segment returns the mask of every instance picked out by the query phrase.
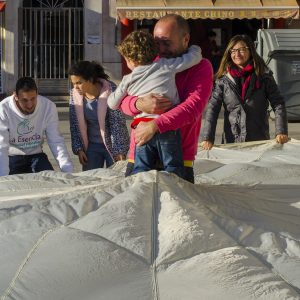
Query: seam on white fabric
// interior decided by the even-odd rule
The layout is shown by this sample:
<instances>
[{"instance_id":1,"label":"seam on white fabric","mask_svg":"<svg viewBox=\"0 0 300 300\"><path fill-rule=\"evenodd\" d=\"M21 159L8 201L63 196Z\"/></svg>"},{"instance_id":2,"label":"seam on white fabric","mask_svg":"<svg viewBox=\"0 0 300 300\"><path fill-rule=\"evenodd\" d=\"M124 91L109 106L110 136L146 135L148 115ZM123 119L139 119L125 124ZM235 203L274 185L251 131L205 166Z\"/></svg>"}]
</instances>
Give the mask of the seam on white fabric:
<instances>
[{"instance_id":1,"label":"seam on white fabric","mask_svg":"<svg viewBox=\"0 0 300 300\"><path fill-rule=\"evenodd\" d=\"M59 225L49 230L45 233L38 240L33 246L27 255L18 269L10 284L1 297L1 300L5 300L11 293L16 281L20 275L25 266L29 261L32 256L36 251L38 247L45 239L48 235L57 229L62 227L66 225Z\"/></svg>"},{"instance_id":2,"label":"seam on white fabric","mask_svg":"<svg viewBox=\"0 0 300 300\"><path fill-rule=\"evenodd\" d=\"M158 172L154 172L156 173L155 178L155 180L153 184L153 195L152 212L151 233L151 241L152 239L151 246L152 244L151 251L151 255L152 277L152 282L153 298L154 300L158 300L160 299L159 294L159 288L157 280L157 267L156 262L158 246L157 241L158 243L158 232L157 228L158 224L157 215L157 206L159 199L157 186L158 180Z\"/></svg>"}]
</instances>

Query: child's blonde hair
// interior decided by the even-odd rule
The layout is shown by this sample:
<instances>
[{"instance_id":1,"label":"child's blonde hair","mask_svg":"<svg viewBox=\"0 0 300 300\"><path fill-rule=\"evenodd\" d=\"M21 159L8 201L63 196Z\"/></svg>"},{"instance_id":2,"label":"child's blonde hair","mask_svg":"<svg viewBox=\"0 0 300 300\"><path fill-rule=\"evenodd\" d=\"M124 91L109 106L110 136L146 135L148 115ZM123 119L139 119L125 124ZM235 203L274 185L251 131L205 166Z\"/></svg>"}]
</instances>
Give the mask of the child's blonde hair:
<instances>
[{"instance_id":1,"label":"child's blonde hair","mask_svg":"<svg viewBox=\"0 0 300 300\"><path fill-rule=\"evenodd\" d=\"M121 43L118 47L118 50L122 56L140 65L144 65L151 64L155 58L158 54L158 50L153 36L149 33L142 31L134 31L127 36Z\"/></svg>"}]
</instances>

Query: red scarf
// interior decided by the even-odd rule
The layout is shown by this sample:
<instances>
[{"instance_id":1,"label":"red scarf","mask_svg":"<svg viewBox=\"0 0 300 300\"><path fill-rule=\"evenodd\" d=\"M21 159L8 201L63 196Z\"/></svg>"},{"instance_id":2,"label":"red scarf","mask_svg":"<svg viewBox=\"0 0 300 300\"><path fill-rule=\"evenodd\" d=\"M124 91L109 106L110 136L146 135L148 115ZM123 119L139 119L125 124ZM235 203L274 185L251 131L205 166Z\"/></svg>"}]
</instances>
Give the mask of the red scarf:
<instances>
[{"instance_id":1,"label":"red scarf","mask_svg":"<svg viewBox=\"0 0 300 300\"><path fill-rule=\"evenodd\" d=\"M242 83L241 87L242 91L241 92L243 102L244 100L248 98L253 91L255 89L256 89L260 88L260 84L255 72L254 73L254 68L252 63L248 63L243 69L239 68L234 65L228 66L227 70L231 76L235 79L239 79Z\"/></svg>"}]
</instances>

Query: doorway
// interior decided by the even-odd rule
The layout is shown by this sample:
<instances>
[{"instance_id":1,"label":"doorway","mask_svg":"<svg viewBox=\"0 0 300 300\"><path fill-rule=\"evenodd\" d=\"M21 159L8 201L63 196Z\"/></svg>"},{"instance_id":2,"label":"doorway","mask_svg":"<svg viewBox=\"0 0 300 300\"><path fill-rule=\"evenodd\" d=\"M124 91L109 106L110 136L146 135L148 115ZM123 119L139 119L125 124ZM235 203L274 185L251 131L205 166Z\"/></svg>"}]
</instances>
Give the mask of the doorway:
<instances>
[{"instance_id":1,"label":"doorway","mask_svg":"<svg viewBox=\"0 0 300 300\"><path fill-rule=\"evenodd\" d=\"M68 94L69 89L68 70L69 66L75 61L84 59L84 41L83 0L23 0L23 6L20 10L21 38L20 42L22 51L20 57L20 76L29 76L36 80L40 94L51 95L55 95Z\"/></svg>"}]
</instances>

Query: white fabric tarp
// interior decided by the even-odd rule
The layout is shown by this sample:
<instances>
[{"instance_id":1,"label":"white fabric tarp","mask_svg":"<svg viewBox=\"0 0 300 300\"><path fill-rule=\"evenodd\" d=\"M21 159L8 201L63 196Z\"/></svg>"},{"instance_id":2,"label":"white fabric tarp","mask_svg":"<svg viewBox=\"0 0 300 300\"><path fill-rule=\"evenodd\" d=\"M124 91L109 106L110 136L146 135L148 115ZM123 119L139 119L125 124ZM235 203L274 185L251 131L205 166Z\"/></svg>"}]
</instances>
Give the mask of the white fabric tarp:
<instances>
[{"instance_id":1,"label":"white fabric tarp","mask_svg":"<svg viewBox=\"0 0 300 300\"><path fill-rule=\"evenodd\" d=\"M107 300L164 299L180 300L184 299L229 300L266 299L270 300L300 299L300 141L293 140L283 146L270 141L215 147L209 152L200 149L195 164L196 182L195 186L168 173L152 171L124 178L124 164L118 163L111 169L101 169L75 174L64 174L52 171L33 174L0 177L0 299L50 299L103 299Z\"/></svg>"}]
</instances>

